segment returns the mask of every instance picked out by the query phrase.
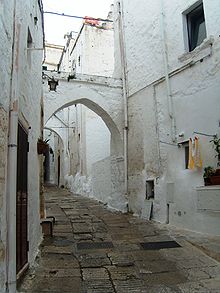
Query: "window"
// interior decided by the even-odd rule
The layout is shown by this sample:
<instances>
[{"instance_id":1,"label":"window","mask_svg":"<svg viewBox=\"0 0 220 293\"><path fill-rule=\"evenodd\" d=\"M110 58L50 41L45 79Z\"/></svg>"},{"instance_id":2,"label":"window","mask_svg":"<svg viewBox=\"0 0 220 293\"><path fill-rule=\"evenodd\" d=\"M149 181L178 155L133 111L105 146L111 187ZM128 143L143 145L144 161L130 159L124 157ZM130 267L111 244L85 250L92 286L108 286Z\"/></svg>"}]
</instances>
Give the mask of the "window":
<instances>
[{"instance_id":1,"label":"window","mask_svg":"<svg viewBox=\"0 0 220 293\"><path fill-rule=\"evenodd\" d=\"M188 35L188 39L189 51L193 51L196 47L200 45L206 37L206 29L204 12L203 7L203 3L201 3L195 7L188 12L186 14L187 27Z\"/></svg>"},{"instance_id":2,"label":"window","mask_svg":"<svg viewBox=\"0 0 220 293\"><path fill-rule=\"evenodd\" d=\"M178 148L179 146L184 153L184 165L185 169L186 169L190 168L188 167L189 163L189 140L185 140L187 141L179 142L178 144Z\"/></svg>"},{"instance_id":3,"label":"window","mask_svg":"<svg viewBox=\"0 0 220 293\"><path fill-rule=\"evenodd\" d=\"M30 50L32 47L33 42L31 34L29 29L28 27L27 42L27 60L30 67L31 67L31 61L32 63L31 56L31 50Z\"/></svg>"},{"instance_id":4,"label":"window","mask_svg":"<svg viewBox=\"0 0 220 293\"><path fill-rule=\"evenodd\" d=\"M146 183L146 199L152 199L150 198L154 199L154 180L147 180Z\"/></svg>"},{"instance_id":5,"label":"window","mask_svg":"<svg viewBox=\"0 0 220 293\"><path fill-rule=\"evenodd\" d=\"M188 169L189 159L189 143L187 143L184 145L185 153L185 169Z\"/></svg>"}]
</instances>

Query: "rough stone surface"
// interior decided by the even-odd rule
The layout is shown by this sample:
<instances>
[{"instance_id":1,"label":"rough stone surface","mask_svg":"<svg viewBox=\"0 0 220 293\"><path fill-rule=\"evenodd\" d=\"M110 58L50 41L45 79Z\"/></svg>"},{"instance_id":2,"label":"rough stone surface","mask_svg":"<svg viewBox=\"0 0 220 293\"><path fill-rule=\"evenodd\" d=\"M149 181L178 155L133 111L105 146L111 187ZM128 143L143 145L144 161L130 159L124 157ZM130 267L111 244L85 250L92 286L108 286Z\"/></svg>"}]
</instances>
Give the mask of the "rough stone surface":
<instances>
[{"instance_id":1,"label":"rough stone surface","mask_svg":"<svg viewBox=\"0 0 220 293\"><path fill-rule=\"evenodd\" d=\"M219 276L220 264L190 243L182 236L176 239L169 235L164 226L159 227L151 222L138 219L129 214L123 214L107 210L105 206L90 199L69 194L64 190L60 191L56 188L50 188L46 195L46 204L51 213L55 212L57 218L63 218L62 222L56 221L55 228L61 227L64 231L62 237L55 235L50 238L45 238L41 246L41 251L34 267L29 272L17 292L32 292L107 293L195 293L216 293L220 291ZM81 236L89 237L88 242L101 242L96 239L97 230L103 229L115 246L110 249L77 250L77 244L82 242ZM149 229L149 240L163 241L165 237L173 240L180 241L182 247L149 251L143 250L139 244L146 236ZM73 212L85 229L85 234L81 234L69 233L68 230L71 225L71 217ZM115 235L119 235L125 233L126 237L122 240L115 239ZM88 235L86 224L92 227L92 232ZM135 231L136 241L130 231Z\"/></svg>"},{"instance_id":2,"label":"rough stone surface","mask_svg":"<svg viewBox=\"0 0 220 293\"><path fill-rule=\"evenodd\" d=\"M196 0L168 1L143 1L137 6L135 1L123 0L123 29L125 44L128 102L128 118L129 122L128 143L129 201L130 210L143 218L147 216L146 180L154 180L154 194L152 214L153 219L159 222L168 222L178 227L212 235L220 235L219 222L219 212L214 212L220 208L210 201L201 209L196 187L204 186L203 176L203 168L209 166L217 167L217 160L208 136L194 133L199 132L207 134L219 134L219 126L220 58L220 45L218 28L220 24L219 0L203 0L207 37L202 44L192 52L188 52L188 38L186 24L186 14L193 9ZM190 170L185 168L185 146L178 148L177 143L195 138L196 134L199 138L203 167ZM117 42L115 55L117 67L120 63L120 53ZM169 86L165 82L166 66L170 74ZM172 127L170 116L174 117L176 127ZM167 66L164 60L164 45L166 50ZM217 193L219 198L220 191L218 187ZM172 101L168 102L169 94ZM163 23L160 16L163 15ZM114 5L117 7L117 0ZM168 105L173 103L173 107Z\"/></svg>"}]
</instances>

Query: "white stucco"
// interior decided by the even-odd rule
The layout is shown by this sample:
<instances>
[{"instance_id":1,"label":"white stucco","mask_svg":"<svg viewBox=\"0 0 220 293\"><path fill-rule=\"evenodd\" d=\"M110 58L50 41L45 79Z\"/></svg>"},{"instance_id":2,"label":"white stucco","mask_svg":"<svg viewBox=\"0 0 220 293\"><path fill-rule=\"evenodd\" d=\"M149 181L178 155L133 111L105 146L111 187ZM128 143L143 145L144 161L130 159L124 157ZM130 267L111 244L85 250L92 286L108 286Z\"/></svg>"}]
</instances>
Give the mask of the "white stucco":
<instances>
[{"instance_id":1,"label":"white stucco","mask_svg":"<svg viewBox=\"0 0 220 293\"><path fill-rule=\"evenodd\" d=\"M47 43L45 45L45 59L43 65L44 66L46 67L46 70L51 71L58 71L61 60L62 55L64 50L64 47L59 45L55 45Z\"/></svg>"},{"instance_id":2,"label":"white stucco","mask_svg":"<svg viewBox=\"0 0 220 293\"><path fill-rule=\"evenodd\" d=\"M220 23L219 10L219 2L203 0L207 33L207 39L191 53L187 53L184 27L184 19L183 12L190 8L196 1L162 1L164 6L163 19L161 19L161 1L142 1L141 5L137 5L136 1L123 0L123 6L125 49L126 54L129 116L128 152L129 162L129 202L130 210L139 215L143 215L142 208L145 202L146 186L146 179L154 179L155 185L155 198L153 202L153 219L165 223L168 219L171 224L184 228L212 234L220 234L219 224L219 213L202 213L196 209L196 187L203 185L203 170L197 169L191 170L185 169L185 158L184 147L178 148L177 143L195 137L196 132L211 134L220 133L219 128L220 109L219 82L220 59L219 55L220 45L218 28ZM216 166L216 160L214 151L211 146L209 137L197 134L201 147L201 151L204 167L209 165ZM168 98L173 101L173 116L176 122L175 141L172 140L171 123L169 116ZM171 91L171 98L167 97L168 89L164 78L166 70L163 48L167 49L166 53L167 69L170 74L169 79ZM167 201L167 195L170 191L171 183L173 202ZM115 51L116 63L120 61L119 51ZM167 204L169 204L169 216L167 216ZM183 137L178 137L180 133L184 133Z\"/></svg>"},{"instance_id":3,"label":"white stucco","mask_svg":"<svg viewBox=\"0 0 220 293\"><path fill-rule=\"evenodd\" d=\"M37 153L37 140L40 135L40 117L41 113L40 104L42 94L41 77L41 67L43 51L39 50L34 50L34 48L43 48L42 17L39 5L37 1L24 1L17 3L14 1L1 1L0 6L0 24L1 56L0 69L2 73L0 84L0 126L1 130L0 137L0 186L0 199L1 203L0 208L0 229L1 233L0 238L0 284L1 292L5 292L6 288L6 282L8 282L9 292L15 292L16 280L16 240L10 238L16 236L16 192L11 192L16 189L16 160L7 161L11 154L16 158L16 148L8 151L6 148L8 144L7 137L12 140L12 127L15 127L14 140L17 130L17 122L13 125L12 119L21 123L28 133L28 138L30 146L28 156L28 237L29 245L28 262L32 264L38 251L38 246L41 240L41 235L39 209L39 159ZM6 185L11 186L10 195L6 193ZM9 259L7 264L6 253L7 249ZM28 37L28 31L32 39L32 43ZM9 170L13 166L13 173ZM11 176L7 178L7 174L11 174ZM8 268L8 280L6 273ZM10 218L10 228L8 223ZM15 18L12 17L15 12ZM9 236L7 239L7 232Z\"/></svg>"},{"instance_id":4,"label":"white stucco","mask_svg":"<svg viewBox=\"0 0 220 293\"><path fill-rule=\"evenodd\" d=\"M72 35L69 35L66 46L65 51L61 63L60 70L63 71L73 73L81 73L91 75L97 75L109 77L112 76L114 68L114 33L112 28L105 29L101 27L92 26L88 24L83 24L78 35L73 40Z\"/></svg>"},{"instance_id":5,"label":"white stucco","mask_svg":"<svg viewBox=\"0 0 220 293\"><path fill-rule=\"evenodd\" d=\"M92 166L94 163L103 159L110 156L110 133L108 129L102 119L96 114L92 111L85 109L86 111L85 116L86 122L85 120L86 144L86 151L87 175L91 176L92 174Z\"/></svg>"}]
</instances>

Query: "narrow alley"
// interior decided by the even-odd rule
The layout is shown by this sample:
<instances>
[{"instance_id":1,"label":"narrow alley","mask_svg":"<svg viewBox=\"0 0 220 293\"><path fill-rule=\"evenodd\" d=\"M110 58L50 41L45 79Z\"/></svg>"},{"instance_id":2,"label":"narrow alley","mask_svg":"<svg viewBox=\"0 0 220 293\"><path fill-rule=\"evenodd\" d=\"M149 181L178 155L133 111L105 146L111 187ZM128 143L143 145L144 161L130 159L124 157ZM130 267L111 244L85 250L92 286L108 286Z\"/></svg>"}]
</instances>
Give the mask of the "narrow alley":
<instances>
[{"instance_id":1,"label":"narrow alley","mask_svg":"<svg viewBox=\"0 0 220 293\"><path fill-rule=\"evenodd\" d=\"M130 214L125 214L107 209L106 206L94 200L72 194L66 190L53 187L48 187L45 193L47 216L55 217L55 223L52 237L47 236L42 243L36 265L31 268L17 292L31 292L35 293L46 292L54 293L59 292L86 293L133 293L169 293L173 292L184 293L215 293L220 292L220 266L218 262L205 254L187 241L185 237L177 233L172 238L168 230L151 222L135 217Z\"/></svg>"}]
</instances>

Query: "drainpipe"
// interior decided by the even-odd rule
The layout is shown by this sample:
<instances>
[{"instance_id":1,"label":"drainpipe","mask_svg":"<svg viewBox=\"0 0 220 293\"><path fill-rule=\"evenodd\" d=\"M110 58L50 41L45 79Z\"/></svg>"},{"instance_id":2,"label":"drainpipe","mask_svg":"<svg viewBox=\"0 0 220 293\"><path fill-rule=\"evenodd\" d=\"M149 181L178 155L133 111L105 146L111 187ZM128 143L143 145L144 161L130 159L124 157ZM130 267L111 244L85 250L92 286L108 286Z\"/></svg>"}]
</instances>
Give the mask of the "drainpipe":
<instances>
[{"instance_id":1,"label":"drainpipe","mask_svg":"<svg viewBox=\"0 0 220 293\"><path fill-rule=\"evenodd\" d=\"M123 98L124 118L124 182L125 196L127 199L128 195L128 97L127 70L126 56L125 43L123 31L123 10L122 1L118 1L118 8L119 16L118 20L119 24L119 41L120 47L121 63L122 71L123 91Z\"/></svg>"},{"instance_id":2,"label":"drainpipe","mask_svg":"<svg viewBox=\"0 0 220 293\"><path fill-rule=\"evenodd\" d=\"M7 227L6 232L6 292L12 293L16 293L16 192L17 170L17 139L18 117L18 106L17 93L16 88L15 81L17 74L18 59L19 49L18 50L19 42L19 34L20 28L19 24L16 24L16 0L14 0L13 23L13 33L12 54L12 58L10 86L10 98L9 121L8 146L8 154L7 177L7 186L6 209L6 223Z\"/></svg>"},{"instance_id":3,"label":"drainpipe","mask_svg":"<svg viewBox=\"0 0 220 293\"><path fill-rule=\"evenodd\" d=\"M164 63L165 75L166 87L167 95L168 107L169 117L171 121L171 137L173 142L176 142L176 120L174 114L173 98L172 95L170 82L169 73L168 54L166 40L165 26L164 23L164 7L163 0L161 0L161 11L160 15L161 31L162 42L163 50Z\"/></svg>"}]
</instances>

